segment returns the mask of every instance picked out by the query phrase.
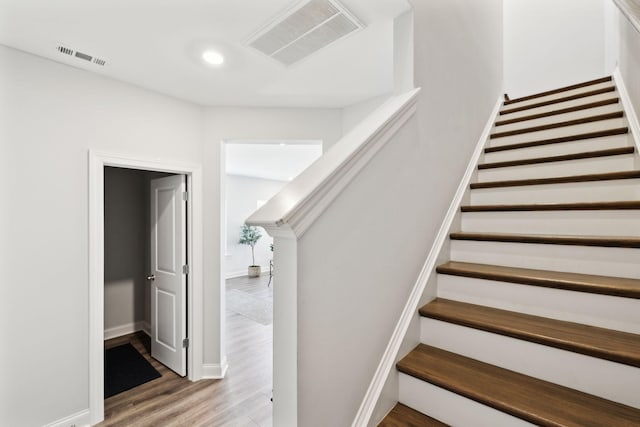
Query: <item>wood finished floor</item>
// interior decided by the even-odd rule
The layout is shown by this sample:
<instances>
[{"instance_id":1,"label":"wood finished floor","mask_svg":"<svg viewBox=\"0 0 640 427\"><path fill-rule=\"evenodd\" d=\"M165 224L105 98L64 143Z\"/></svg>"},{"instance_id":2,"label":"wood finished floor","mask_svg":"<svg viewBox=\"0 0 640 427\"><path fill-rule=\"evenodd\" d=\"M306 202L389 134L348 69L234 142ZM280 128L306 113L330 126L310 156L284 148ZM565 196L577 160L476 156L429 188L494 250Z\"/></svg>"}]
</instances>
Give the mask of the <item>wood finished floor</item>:
<instances>
[{"instance_id":1,"label":"wood finished floor","mask_svg":"<svg viewBox=\"0 0 640 427\"><path fill-rule=\"evenodd\" d=\"M272 405L270 400L272 384L272 325L265 326L237 313L227 310L226 317L226 333L227 354L230 368L225 379L194 382L181 378L149 356L150 339L142 332L104 342L106 349L130 342L162 374L160 378L105 400L105 420L97 426L133 426L138 427L149 426L266 427L272 427ZM226 290L236 289L260 298L272 299L272 287L267 287L268 275L255 279L245 277L227 280Z\"/></svg>"}]
</instances>

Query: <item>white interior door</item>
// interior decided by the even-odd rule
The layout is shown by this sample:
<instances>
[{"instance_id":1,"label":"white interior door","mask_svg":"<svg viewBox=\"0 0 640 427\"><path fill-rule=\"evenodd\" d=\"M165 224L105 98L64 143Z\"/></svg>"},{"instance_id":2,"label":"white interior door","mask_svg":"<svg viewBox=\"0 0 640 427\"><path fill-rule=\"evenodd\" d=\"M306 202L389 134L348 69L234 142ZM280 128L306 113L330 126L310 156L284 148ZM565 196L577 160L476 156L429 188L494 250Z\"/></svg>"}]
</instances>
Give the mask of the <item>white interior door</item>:
<instances>
[{"instance_id":1,"label":"white interior door","mask_svg":"<svg viewBox=\"0 0 640 427\"><path fill-rule=\"evenodd\" d=\"M185 175L177 175L151 180L151 273L150 277L151 289L151 356L182 376L186 376L186 277L186 202L184 196L186 189Z\"/></svg>"}]
</instances>

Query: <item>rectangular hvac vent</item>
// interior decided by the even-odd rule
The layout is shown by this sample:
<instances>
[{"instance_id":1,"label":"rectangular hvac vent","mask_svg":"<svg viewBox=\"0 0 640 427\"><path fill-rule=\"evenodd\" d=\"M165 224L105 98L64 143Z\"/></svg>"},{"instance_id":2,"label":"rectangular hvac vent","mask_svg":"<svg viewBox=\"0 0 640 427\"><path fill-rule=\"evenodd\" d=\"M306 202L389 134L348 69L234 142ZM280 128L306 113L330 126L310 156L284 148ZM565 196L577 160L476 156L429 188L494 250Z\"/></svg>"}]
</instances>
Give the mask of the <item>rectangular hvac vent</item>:
<instances>
[{"instance_id":1,"label":"rectangular hvac vent","mask_svg":"<svg viewBox=\"0 0 640 427\"><path fill-rule=\"evenodd\" d=\"M75 56L78 58L91 62L93 58L92 57L92 56L85 54L81 52L76 51Z\"/></svg>"},{"instance_id":2,"label":"rectangular hvac vent","mask_svg":"<svg viewBox=\"0 0 640 427\"><path fill-rule=\"evenodd\" d=\"M106 60L92 56L88 54L75 50L61 44L56 46L56 50L61 53L65 55L71 56L101 66L106 66Z\"/></svg>"},{"instance_id":3,"label":"rectangular hvac vent","mask_svg":"<svg viewBox=\"0 0 640 427\"><path fill-rule=\"evenodd\" d=\"M363 28L362 24L340 4L333 0L305 0L268 24L248 41L248 45L266 55L286 65L291 65L305 58L351 33Z\"/></svg>"}]
</instances>

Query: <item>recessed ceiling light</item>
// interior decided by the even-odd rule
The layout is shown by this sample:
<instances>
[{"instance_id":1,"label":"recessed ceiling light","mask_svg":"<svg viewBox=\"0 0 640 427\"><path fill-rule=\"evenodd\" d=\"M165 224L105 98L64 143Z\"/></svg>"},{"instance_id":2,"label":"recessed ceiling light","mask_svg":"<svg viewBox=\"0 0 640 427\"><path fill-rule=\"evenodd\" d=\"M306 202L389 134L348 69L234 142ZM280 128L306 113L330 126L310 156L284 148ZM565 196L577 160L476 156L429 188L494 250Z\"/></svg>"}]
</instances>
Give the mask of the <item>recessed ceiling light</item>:
<instances>
[{"instance_id":1,"label":"recessed ceiling light","mask_svg":"<svg viewBox=\"0 0 640 427\"><path fill-rule=\"evenodd\" d=\"M284 146L283 147L287 145L286 143L280 143L280 146Z\"/></svg>"},{"instance_id":2,"label":"recessed ceiling light","mask_svg":"<svg viewBox=\"0 0 640 427\"><path fill-rule=\"evenodd\" d=\"M223 55L218 52L211 50L207 50L209 51L205 51L202 55L202 59L207 63L211 65L220 65L224 63L224 59Z\"/></svg>"}]
</instances>

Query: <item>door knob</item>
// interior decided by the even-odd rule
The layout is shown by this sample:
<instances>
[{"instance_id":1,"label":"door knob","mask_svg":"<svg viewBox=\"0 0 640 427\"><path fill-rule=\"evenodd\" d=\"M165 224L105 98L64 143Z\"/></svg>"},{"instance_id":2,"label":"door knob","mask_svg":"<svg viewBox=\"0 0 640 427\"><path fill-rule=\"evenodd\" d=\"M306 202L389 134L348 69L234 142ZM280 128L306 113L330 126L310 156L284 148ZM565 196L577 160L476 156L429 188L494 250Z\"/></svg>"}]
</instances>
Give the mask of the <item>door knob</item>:
<instances>
[{"instance_id":1,"label":"door knob","mask_svg":"<svg viewBox=\"0 0 640 427\"><path fill-rule=\"evenodd\" d=\"M148 277L147 275L147 280L152 281L156 280L155 279L155 275L149 275Z\"/></svg>"}]
</instances>

